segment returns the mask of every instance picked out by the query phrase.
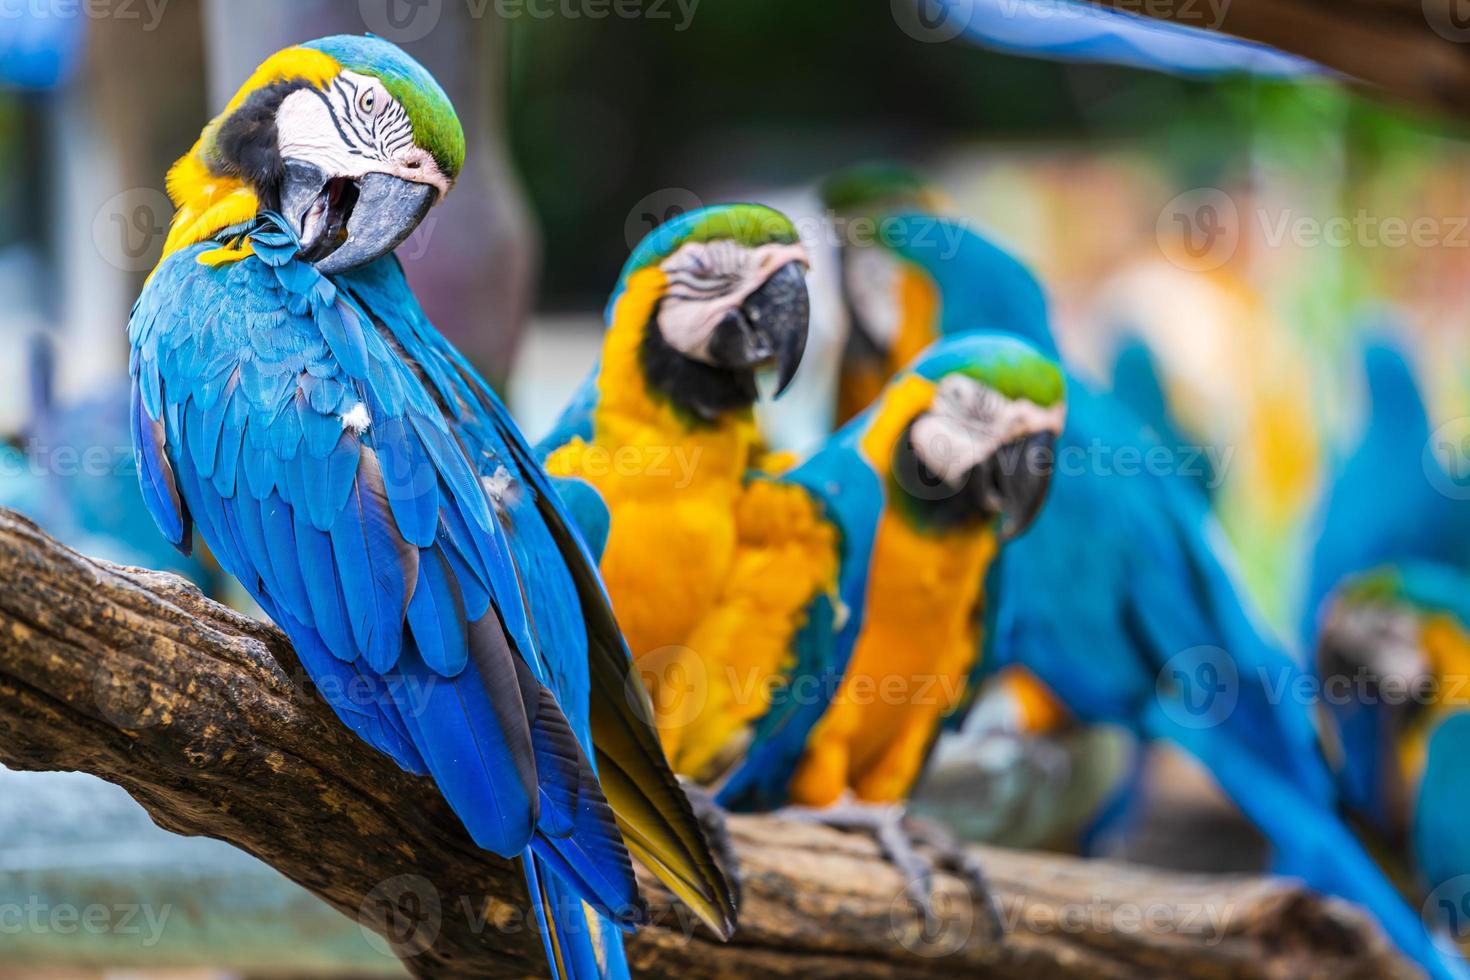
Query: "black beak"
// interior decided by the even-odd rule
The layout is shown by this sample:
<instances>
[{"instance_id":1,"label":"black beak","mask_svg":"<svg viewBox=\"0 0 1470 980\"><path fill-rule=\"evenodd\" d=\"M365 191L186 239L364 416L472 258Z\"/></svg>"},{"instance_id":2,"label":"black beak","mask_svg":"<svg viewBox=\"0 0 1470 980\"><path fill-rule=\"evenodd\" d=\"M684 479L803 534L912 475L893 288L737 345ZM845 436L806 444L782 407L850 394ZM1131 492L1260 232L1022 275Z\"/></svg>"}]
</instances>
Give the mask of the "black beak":
<instances>
[{"instance_id":1,"label":"black beak","mask_svg":"<svg viewBox=\"0 0 1470 980\"><path fill-rule=\"evenodd\" d=\"M797 261L784 266L771 276L761 288L746 299L740 308L729 313L716 329L709 348L710 357L718 367L740 370L751 370L775 363L779 373L777 397L789 387L800 365L807 343L810 309L804 266Z\"/></svg>"},{"instance_id":2,"label":"black beak","mask_svg":"<svg viewBox=\"0 0 1470 980\"><path fill-rule=\"evenodd\" d=\"M281 210L301 239L301 256L324 274L339 274L367 264L393 251L417 228L435 201L436 188L382 173L371 173L359 179L329 177L315 166L297 161L287 161L281 193Z\"/></svg>"},{"instance_id":3,"label":"black beak","mask_svg":"<svg viewBox=\"0 0 1470 980\"><path fill-rule=\"evenodd\" d=\"M1007 443L972 471L967 487L975 503L988 513L1001 515L1000 539L1004 542L1018 537L1028 529L1040 513L1047 497L1054 465L1056 434L1043 432Z\"/></svg>"}]
</instances>

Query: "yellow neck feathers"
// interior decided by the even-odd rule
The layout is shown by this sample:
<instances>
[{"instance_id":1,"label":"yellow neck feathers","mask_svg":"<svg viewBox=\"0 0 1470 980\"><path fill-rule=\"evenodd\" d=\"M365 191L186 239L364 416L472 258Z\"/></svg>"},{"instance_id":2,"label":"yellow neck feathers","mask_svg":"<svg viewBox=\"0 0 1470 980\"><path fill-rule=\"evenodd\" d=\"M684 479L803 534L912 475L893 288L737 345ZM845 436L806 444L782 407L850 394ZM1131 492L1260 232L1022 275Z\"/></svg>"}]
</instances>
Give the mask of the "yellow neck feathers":
<instances>
[{"instance_id":1,"label":"yellow neck feathers","mask_svg":"<svg viewBox=\"0 0 1470 980\"><path fill-rule=\"evenodd\" d=\"M935 385L925 378L911 374L892 384L883 395L881 402L874 411L861 443L863 454L876 473L885 478L891 473L893 455L902 434L906 427L933 403Z\"/></svg>"},{"instance_id":2,"label":"yellow neck feathers","mask_svg":"<svg viewBox=\"0 0 1470 980\"><path fill-rule=\"evenodd\" d=\"M237 92L222 112L206 126L191 150L170 169L167 181L168 194L177 208L163 252L164 258L183 248L212 238L224 229L249 221L259 212L259 201L254 191L235 175L216 172L210 157L219 132L225 121L255 92L274 83L290 79L301 79L320 87L341 71L341 65L330 56L309 48L296 47L281 51L262 64ZM215 263L240 257L244 253L222 248L201 257L201 261Z\"/></svg>"},{"instance_id":3,"label":"yellow neck feathers","mask_svg":"<svg viewBox=\"0 0 1470 980\"><path fill-rule=\"evenodd\" d=\"M633 273L614 309L611 326L605 338L599 375L599 403L593 419L598 442L626 442L631 430L660 432L670 439L697 442L711 440L722 443L734 441L742 445L742 457L756 437L753 409L732 411L715 423L695 422L649 388L640 359L644 335L658 301L668 285L663 272L655 266Z\"/></svg>"},{"instance_id":4,"label":"yellow neck feathers","mask_svg":"<svg viewBox=\"0 0 1470 980\"><path fill-rule=\"evenodd\" d=\"M891 348L882 361L850 362L844 365L839 381L837 420L842 425L875 401L891 378L901 371L937 339L941 299L937 285L926 273L914 267L903 267L896 281L895 298L900 317L899 327Z\"/></svg>"}]
</instances>

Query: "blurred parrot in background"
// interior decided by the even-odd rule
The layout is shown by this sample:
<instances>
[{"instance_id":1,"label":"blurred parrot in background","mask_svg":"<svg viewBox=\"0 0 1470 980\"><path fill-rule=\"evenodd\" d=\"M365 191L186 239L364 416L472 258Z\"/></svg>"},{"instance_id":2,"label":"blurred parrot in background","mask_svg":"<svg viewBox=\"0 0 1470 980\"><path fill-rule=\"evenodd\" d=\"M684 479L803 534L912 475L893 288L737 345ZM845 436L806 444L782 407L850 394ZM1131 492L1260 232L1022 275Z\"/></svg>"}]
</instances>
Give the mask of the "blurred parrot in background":
<instances>
[{"instance_id":1,"label":"blurred parrot in background","mask_svg":"<svg viewBox=\"0 0 1470 980\"><path fill-rule=\"evenodd\" d=\"M890 384L878 401L796 469L781 477L753 476L739 507L740 544L718 607L692 635L688 659L702 681L699 708L672 718L674 767L719 787L717 800L728 808L759 811L794 806L793 815L848 829L870 831L908 879L910 896L927 912L931 866L917 855L903 832L904 806L946 716L960 700L980 650L978 631L986 570L1002 545L1024 532L1046 501L1050 448L1065 418L1065 391L1058 365L1024 343L1002 336L975 334L937 344ZM980 893L985 886L978 869L947 853Z\"/></svg>"},{"instance_id":2,"label":"blurred parrot in background","mask_svg":"<svg viewBox=\"0 0 1470 980\"><path fill-rule=\"evenodd\" d=\"M1355 447L1340 461L1317 506L1309 535L1312 541L1305 596L1301 608L1301 640L1305 651L1314 649L1324 601L1347 577L1381 566L1407 561L1438 563L1464 568L1470 556L1470 502L1438 459L1443 448L1458 452L1458 446L1440 447L1431 442L1431 422L1406 352L1388 331L1377 330L1363 339L1361 357L1367 397L1365 426Z\"/></svg>"},{"instance_id":3,"label":"blurred parrot in background","mask_svg":"<svg viewBox=\"0 0 1470 980\"><path fill-rule=\"evenodd\" d=\"M990 571L983 665L989 669L1017 663L1034 673L1083 724L1121 724L1146 740L1170 741L1200 762L1274 847L1278 871L1370 908L1399 947L1436 976L1459 976L1463 964L1448 961L1337 813L1337 795L1308 702L1292 694L1311 679L1263 630L1236 582L1226 543L1204 498L1174 475L1176 460L1119 401L1068 375L1068 423L1057 444L1052 494L1031 532L1003 551ZM961 323L949 311L994 308L1036 311L1032 320L1017 317L1002 327L1055 357L1044 299L1030 274L1019 297L1010 303L974 296L1021 280L985 274L998 260L973 231L931 215L915 214L883 221L877 247L862 246L870 270L848 295L855 320L876 337L898 335L903 317L922 312L944 333ZM905 305L898 297L917 293L928 301ZM873 282L892 284L887 291L871 289Z\"/></svg>"},{"instance_id":4,"label":"blurred parrot in background","mask_svg":"<svg viewBox=\"0 0 1470 980\"><path fill-rule=\"evenodd\" d=\"M134 308L130 324L133 438L144 500L166 539L187 552L195 526L219 559L290 637L302 663L343 722L406 770L431 776L478 846L522 863L553 973L563 978L627 977L619 930L647 920L628 855L641 858L722 937L734 928L734 900L685 797L660 753L648 703L629 697L631 664L604 593L571 519L495 395L424 317L392 252L450 189L464 158L464 139L453 108L432 76L398 48L376 37L333 36L281 51L263 64L168 174L177 210L162 258Z\"/></svg>"},{"instance_id":5,"label":"blurred parrot in background","mask_svg":"<svg viewBox=\"0 0 1470 980\"><path fill-rule=\"evenodd\" d=\"M848 313L842 298L841 271L835 232L847 219L894 210L946 211L950 205L943 193L912 168L893 162L870 162L853 166L798 188L779 191L763 200L789 216L801 231L811 262L806 279L811 310L808 340L802 363L788 391L778 400L763 400L757 407L758 433L768 452L760 461L763 469L785 469L815 451L834 432L839 366L850 338Z\"/></svg>"},{"instance_id":6,"label":"blurred parrot in background","mask_svg":"<svg viewBox=\"0 0 1470 980\"><path fill-rule=\"evenodd\" d=\"M222 581L217 567L201 555L183 556L156 533L140 493L132 452L129 419L129 387L125 381L78 402L62 406L55 402L51 343L44 335L36 337L29 370L30 414L20 447L0 446L0 505L24 514L57 539L84 554L122 564L171 572L187 577L207 593L220 598Z\"/></svg>"},{"instance_id":7,"label":"blurred parrot in background","mask_svg":"<svg viewBox=\"0 0 1470 980\"><path fill-rule=\"evenodd\" d=\"M1470 502L1438 456L1446 448L1435 444L1430 420L1405 348L1389 332L1372 331L1361 344L1368 406L1363 432L1354 449L1341 463L1319 506L1302 627L1302 640L1315 655L1336 747L1334 757L1345 805L1374 844L1375 852L1412 901L1421 902L1456 939L1464 935L1464 912L1470 902L1470 844L1463 817L1470 786L1465 783L1465 754L1470 742L1470 584L1464 559L1470 552Z\"/></svg>"},{"instance_id":8,"label":"blurred parrot in background","mask_svg":"<svg viewBox=\"0 0 1470 980\"><path fill-rule=\"evenodd\" d=\"M850 331L841 367L838 390L837 421L840 426L867 407L890 379L942 336L980 328L1019 333L1022 325L1046 318L1046 297L1028 269L1008 252L979 235L961 234L961 224L943 220L928 206L894 208L908 200L938 199L938 192L904 180L901 176L859 172L836 175L827 185L827 200L835 217L844 299L849 310ZM956 252L941 271L977 278L975 287L950 289L956 301L942 305L932 277L907 264L889 261L890 249L910 246ZM901 213L911 216L909 242L884 241L885 219ZM1047 337L1043 351L1055 356L1055 345Z\"/></svg>"},{"instance_id":9,"label":"blurred parrot in background","mask_svg":"<svg viewBox=\"0 0 1470 980\"><path fill-rule=\"evenodd\" d=\"M1431 563L1411 562L1352 575L1333 593L1326 608L1318 656L1326 704L1339 740L1344 803L1374 845L1374 851L1410 899L1441 925L1448 943L1464 940L1466 908L1470 908L1470 832L1464 817L1470 798L1470 772L1465 761L1470 749L1470 580L1460 569Z\"/></svg>"},{"instance_id":10,"label":"blurred parrot in background","mask_svg":"<svg viewBox=\"0 0 1470 980\"><path fill-rule=\"evenodd\" d=\"M805 345L809 313L805 282L806 254L791 223L782 214L758 205L726 205L691 211L656 229L633 250L607 309L607 331L599 363L538 450L601 556L601 572L625 637L655 701L666 750L674 754L677 729L664 724L684 688L685 652L696 624L711 609L730 570L736 542L736 502L759 442L753 408L759 396L757 373L772 367L778 395L796 373Z\"/></svg>"}]
</instances>

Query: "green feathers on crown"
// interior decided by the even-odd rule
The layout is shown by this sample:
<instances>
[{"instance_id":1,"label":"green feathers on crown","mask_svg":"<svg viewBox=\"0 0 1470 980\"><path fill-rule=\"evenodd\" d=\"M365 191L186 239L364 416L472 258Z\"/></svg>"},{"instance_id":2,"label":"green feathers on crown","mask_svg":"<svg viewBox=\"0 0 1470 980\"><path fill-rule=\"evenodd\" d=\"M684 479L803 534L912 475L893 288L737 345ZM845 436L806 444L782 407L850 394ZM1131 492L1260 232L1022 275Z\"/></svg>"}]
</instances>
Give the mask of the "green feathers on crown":
<instances>
[{"instance_id":1,"label":"green feathers on crown","mask_svg":"<svg viewBox=\"0 0 1470 980\"><path fill-rule=\"evenodd\" d=\"M932 381L957 373L967 375L1008 398L1027 400L1042 407L1051 407L1065 400L1066 383L1060 366L1028 343L1007 335L983 333L953 336L939 342L917 360L912 369L915 373Z\"/></svg>"},{"instance_id":2,"label":"green feathers on crown","mask_svg":"<svg viewBox=\"0 0 1470 980\"><path fill-rule=\"evenodd\" d=\"M858 213L871 210L879 206L892 206L896 204L913 204L925 201L934 195L934 187L916 171L900 164L883 162L876 162L852 166L831 175L822 183L820 190L824 206L830 211L841 214Z\"/></svg>"},{"instance_id":3,"label":"green feathers on crown","mask_svg":"<svg viewBox=\"0 0 1470 980\"><path fill-rule=\"evenodd\" d=\"M1003 360L996 363L964 368L959 372L974 378L1007 398L1027 400L1042 407L1051 407L1065 399L1065 383L1057 364L1038 356L1021 360Z\"/></svg>"},{"instance_id":4,"label":"green feathers on crown","mask_svg":"<svg viewBox=\"0 0 1470 980\"><path fill-rule=\"evenodd\" d=\"M711 206L688 212L665 223L647 235L634 250L624 267L607 309L609 321L617 301L625 290L628 280L639 271L659 264L687 243L732 240L750 248L771 244L798 244L800 236L790 219L776 210L755 203Z\"/></svg>"},{"instance_id":5,"label":"green feathers on crown","mask_svg":"<svg viewBox=\"0 0 1470 980\"><path fill-rule=\"evenodd\" d=\"M458 176L463 166L466 149L463 128L449 98L437 81L424 67L392 43L372 35L338 35L312 41L303 46L319 50L337 60L345 69L377 77L389 92L404 108L412 125L415 143L431 153L445 174L452 179Z\"/></svg>"}]
</instances>

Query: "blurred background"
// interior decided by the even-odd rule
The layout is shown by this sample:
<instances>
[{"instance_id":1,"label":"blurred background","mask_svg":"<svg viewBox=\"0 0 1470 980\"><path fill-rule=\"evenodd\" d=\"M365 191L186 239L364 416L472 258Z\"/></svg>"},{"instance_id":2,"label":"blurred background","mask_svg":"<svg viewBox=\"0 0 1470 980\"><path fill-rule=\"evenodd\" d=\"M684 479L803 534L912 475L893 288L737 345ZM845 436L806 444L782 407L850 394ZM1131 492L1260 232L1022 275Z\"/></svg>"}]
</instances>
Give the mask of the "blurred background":
<instances>
[{"instance_id":1,"label":"blurred background","mask_svg":"<svg viewBox=\"0 0 1470 980\"><path fill-rule=\"evenodd\" d=\"M541 435L596 356L602 306L630 247L659 222L702 203L751 198L815 214L814 184L833 169L872 159L905 162L943 188L954 211L1018 251L1049 286L1065 355L1104 385L1139 352L1155 363L1172 420L1208 466L1205 479L1262 613L1286 635L1296 635L1309 519L1326 478L1363 423L1358 337L1387 330L1405 339L1437 422L1466 416L1470 266L1470 148L1459 125L1365 95L1311 65L1262 53L1241 72L1174 72L1002 54L976 34L930 30L904 4L842 0L657 0L620 7L594 2L419 0L0 0L0 468L0 498L89 555L178 571L237 602L206 555L186 561L163 547L138 499L123 408L128 308L160 252L171 213L163 174L255 65L276 48L329 33L372 31L404 45L445 83L468 129L470 159L454 195L399 252L431 317L508 396L530 437ZM0 773L0 977L397 975L402 971L380 943L268 869L221 843L177 839L160 830L120 791L84 776ZM1078 830L1066 815L1107 793L1086 780L1134 751L1118 733L1090 732L1041 773L1046 793L1017 791L1005 744L986 743L995 797L1025 802L986 811L936 773L929 805L976 837L1027 846L1065 845ZM1114 853L1148 863L1204 870L1253 870L1262 851L1202 778L1176 759L1152 759L1146 813ZM94 926L54 913L95 910ZM1198 847L1202 825L1218 846Z\"/></svg>"}]
</instances>

